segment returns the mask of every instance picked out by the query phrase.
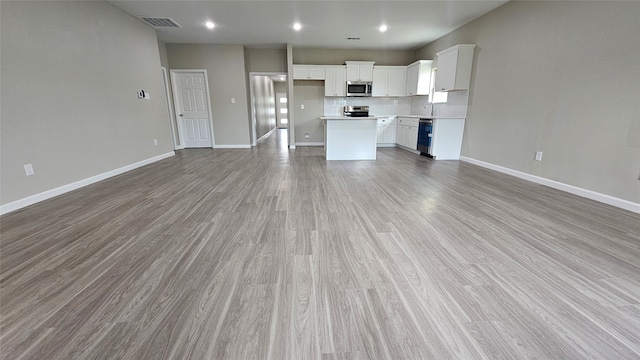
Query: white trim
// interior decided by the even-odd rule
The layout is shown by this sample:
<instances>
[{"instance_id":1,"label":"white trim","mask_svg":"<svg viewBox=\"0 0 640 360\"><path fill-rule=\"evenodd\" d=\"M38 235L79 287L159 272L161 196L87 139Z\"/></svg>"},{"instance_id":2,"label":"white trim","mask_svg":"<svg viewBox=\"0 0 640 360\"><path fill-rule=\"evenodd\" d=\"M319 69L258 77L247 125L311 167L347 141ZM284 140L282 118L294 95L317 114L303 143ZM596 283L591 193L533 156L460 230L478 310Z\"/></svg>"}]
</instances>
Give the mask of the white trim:
<instances>
[{"instance_id":1,"label":"white trim","mask_svg":"<svg viewBox=\"0 0 640 360\"><path fill-rule=\"evenodd\" d=\"M463 156L459 160L466 162L482 167L520 178L529 181L556 189L576 195L613 206L633 212L640 213L640 204L582 188L541 177L489 163Z\"/></svg>"},{"instance_id":2,"label":"white trim","mask_svg":"<svg viewBox=\"0 0 640 360\"><path fill-rule=\"evenodd\" d=\"M260 142L270 136L277 128L277 127L272 129L271 130L262 136L258 139L257 139L256 143ZM252 145L255 146L255 144Z\"/></svg>"},{"instance_id":3,"label":"white trim","mask_svg":"<svg viewBox=\"0 0 640 360\"><path fill-rule=\"evenodd\" d=\"M210 121L209 128L211 140L211 148L216 148L215 144L214 127L213 120L211 103L210 98L210 91L209 87L208 74L206 69L170 69L171 82L173 91L173 98L174 104L176 101L176 88L175 73L181 72L184 73L203 73L205 86L208 109L208 114ZM178 125L178 133L181 145L181 149L184 149L184 143L185 143L183 134L184 130ZM176 119L180 116L177 113L178 109L174 108Z\"/></svg>"},{"instance_id":4,"label":"white trim","mask_svg":"<svg viewBox=\"0 0 640 360\"><path fill-rule=\"evenodd\" d=\"M175 155L174 151L163 154L144 160L137 162L100 174L71 183L14 201L0 206L0 215L15 211L25 207L54 197L89 185L100 181L135 169L164 159Z\"/></svg>"},{"instance_id":5,"label":"white trim","mask_svg":"<svg viewBox=\"0 0 640 360\"><path fill-rule=\"evenodd\" d=\"M174 116L173 105L173 101L169 87L170 83L168 77L167 70L165 67L161 67L165 88L165 92L168 110L171 130L174 151L175 150L179 149L176 139L176 131L175 126L176 122Z\"/></svg>"},{"instance_id":6,"label":"white trim","mask_svg":"<svg viewBox=\"0 0 640 360\"><path fill-rule=\"evenodd\" d=\"M296 149L296 145L294 143L293 145L289 145L289 149L294 150Z\"/></svg>"},{"instance_id":7,"label":"white trim","mask_svg":"<svg viewBox=\"0 0 640 360\"><path fill-rule=\"evenodd\" d=\"M397 146L398 148L411 153L419 155L420 153L420 151L416 150L403 146L399 144L396 144L396 148Z\"/></svg>"},{"instance_id":8,"label":"white trim","mask_svg":"<svg viewBox=\"0 0 640 360\"><path fill-rule=\"evenodd\" d=\"M396 144L392 143L379 143L375 146L380 147L396 147Z\"/></svg>"},{"instance_id":9,"label":"white trim","mask_svg":"<svg viewBox=\"0 0 640 360\"><path fill-rule=\"evenodd\" d=\"M297 141L296 146L324 146L324 142L298 142Z\"/></svg>"},{"instance_id":10,"label":"white trim","mask_svg":"<svg viewBox=\"0 0 640 360\"><path fill-rule=\"evenodd\" d=\"M221 149L247 149L251 148L251 145L249 144L239 144L235 145L214 145L214 148Z\"/></svg>"}]
</instances>

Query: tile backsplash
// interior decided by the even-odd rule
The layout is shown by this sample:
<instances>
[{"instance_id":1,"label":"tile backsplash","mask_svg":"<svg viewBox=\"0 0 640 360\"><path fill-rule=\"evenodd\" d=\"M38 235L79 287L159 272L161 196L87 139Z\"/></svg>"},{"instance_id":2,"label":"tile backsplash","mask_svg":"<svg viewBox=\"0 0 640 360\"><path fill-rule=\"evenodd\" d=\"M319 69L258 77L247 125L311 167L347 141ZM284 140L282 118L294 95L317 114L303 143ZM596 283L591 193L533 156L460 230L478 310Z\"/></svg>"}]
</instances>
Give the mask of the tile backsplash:
<instances>
[{"instance_id":1,"label":"tile backsplash","mask_svg":"<svg viewBox=\"0 0 640 360\"><path fill-rule=\"evenodd\" d=\"M342 115L343 106L356 105L369 106L371 115L379 116L380 115L386 115L409 114L411 111L411 97L388 98L360 97L324 97L324 116L331 116Z\"/></svg>"},{"instance_id":2,"label":"tile backsplash","mask_svg":"<svg viewBox=\"0 0 640 360\"><path fill-rule=\"evenodd\" d=\"M356 97L324 97L324 116L331 116L342 115L342 110L344 106L351 105L361 105L370 107L370 114L377 116L382 115L421 115L430 116L431 112L431 104L428 104L428 95L420 96L391 98L365 97L360 98ZM435 116L441 117L462 118L466 117L468 95L468 91L453 91L448 93L447 103L443 103L435 104Z\"/></svg>"},{"instance_id":3,"label":"tile backsplash","mask_svg":"<svg viewBox=\"0 0 640 360\"><path fill-rule=\"evenodd\" d=\"M439 103L435 104L435 109L434 113L436 117L465 118L466 116L468 96L468 91L452 91L448 93L447 103ZM431 116L431 104L428 104L428 96L415 96L411 98L411 115L420 115Z\"/></svg>"}]
</instances>

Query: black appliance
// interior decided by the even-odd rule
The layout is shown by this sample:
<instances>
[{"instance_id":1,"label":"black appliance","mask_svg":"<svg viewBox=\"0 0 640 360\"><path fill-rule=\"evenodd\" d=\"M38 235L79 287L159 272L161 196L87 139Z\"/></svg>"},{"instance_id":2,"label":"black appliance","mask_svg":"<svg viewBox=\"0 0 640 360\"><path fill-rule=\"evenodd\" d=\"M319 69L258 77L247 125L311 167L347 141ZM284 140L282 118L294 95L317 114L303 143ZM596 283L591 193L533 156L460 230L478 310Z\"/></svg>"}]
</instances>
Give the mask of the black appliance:
<instances>
[{"instance_id":1,"label":"black appliance","mask_svg":"<svg viewBox=\"0 0 640 360\"><path fill-rule=\"evenodd\" d=\"M347 117L368 117L369 115L369 106L344 106L343 109L343 115Z\"/></svg>"},{"instance_id":2,"label":"black appliance","mask_svg":"<svg viewBox=\"0 0 640 360\"><path fill-rule=\"evenodd\" d=\"M431 157L432 136L433 132L433 119L420 118L419 120L417 150L419 150L421 155L423 155Z\"/></svg>"}]
</instances>

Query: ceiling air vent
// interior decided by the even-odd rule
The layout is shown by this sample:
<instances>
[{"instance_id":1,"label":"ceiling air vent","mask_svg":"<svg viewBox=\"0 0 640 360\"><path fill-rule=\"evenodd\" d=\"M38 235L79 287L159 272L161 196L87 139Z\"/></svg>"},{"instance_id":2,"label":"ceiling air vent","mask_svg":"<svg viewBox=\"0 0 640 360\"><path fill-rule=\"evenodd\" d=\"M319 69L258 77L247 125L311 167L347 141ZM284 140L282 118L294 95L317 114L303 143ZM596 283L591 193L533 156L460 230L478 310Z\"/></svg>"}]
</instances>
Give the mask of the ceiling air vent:
<instances>
[{"instance_id":1,"label":"ceiling air vent","mask_svg":"<svg viewBox=\"0 0 640 360\"><path fill-rule=\"evenodd\" d=\"M181 28L181 26L172 19L167 17L147 17L143 16L139 18L148 24L154 27L159 27L168 28L166 27L175 28Z\"/></svg>"},{"instance_id":2,"label":"ceiling air vent","mask_svg":"<svg viewBox=\"0 0 640 360\"><path fill-rule=\"evenodd\" d=\"M345 39L350 40L359 40L362 38L358 37L348 37Z\"/></svg>"}]
</instances>

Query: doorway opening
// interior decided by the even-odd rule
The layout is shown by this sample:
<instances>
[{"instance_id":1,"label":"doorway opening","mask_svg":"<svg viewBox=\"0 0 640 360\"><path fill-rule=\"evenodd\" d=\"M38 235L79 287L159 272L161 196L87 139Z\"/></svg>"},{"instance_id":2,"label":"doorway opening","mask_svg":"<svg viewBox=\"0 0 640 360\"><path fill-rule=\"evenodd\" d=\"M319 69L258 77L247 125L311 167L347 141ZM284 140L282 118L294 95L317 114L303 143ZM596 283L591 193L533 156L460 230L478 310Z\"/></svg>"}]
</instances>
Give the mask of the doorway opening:
<instances>
[{"instance_id":1,"label":"doorway opening","mask_svg":"<svg viewBox=\"0 0 640 360\"><path fill-rule=\"evenodd\" d=\"M256 146L257 143L268 137L277 129L284 129L285 133L285 139L287 139L286 133L288 133L289 120L288 107L287 82L287 73L263 72L250 72L250 79L251 128L252 138L252 146Z\"/></svg>"}]
</instances>

